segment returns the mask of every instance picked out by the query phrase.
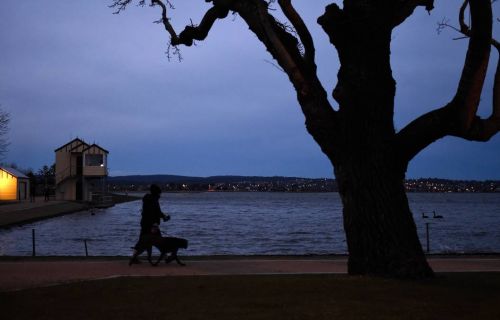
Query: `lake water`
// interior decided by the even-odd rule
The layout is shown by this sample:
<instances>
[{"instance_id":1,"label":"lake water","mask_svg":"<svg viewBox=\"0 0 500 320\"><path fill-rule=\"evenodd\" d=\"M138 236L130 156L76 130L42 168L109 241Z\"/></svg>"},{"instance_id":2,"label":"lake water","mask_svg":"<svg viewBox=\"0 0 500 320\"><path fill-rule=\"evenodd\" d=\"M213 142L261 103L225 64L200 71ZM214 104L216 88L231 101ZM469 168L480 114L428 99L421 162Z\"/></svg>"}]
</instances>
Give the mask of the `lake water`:
<instances>
[{"instance_id":1,"label":"lake water","mask_svg":"<svg viewBox=\"0 0 500 320\"><path fill-rule=\"evenodd\" d=\"M171 193L163 194L160 202L163 210L171 214L171 220L161 225L162 233L189 239L189 249L182 251L181 255L232 255L343 254L347 252L342 222L342 206L338 193ZM0 255L28 256L32 254L32 228L36 234L36 254L40 256L49 255L85 255L84 239L87 239L88 254L94 256L127 256L131 254L131 249L138 237L141 200L120 204L111 208L96 210L93 216L90 211L81 212L8 229L0 230ZM461 253L500 252L500 194L469 194L447 193L443 194L411 193L409 197L422 245L426 249L425 223L429 223L431 253ZM422 219L421 212L425 212L431 216L434 209L443 219Z\"/></svg>"}]
</instances>

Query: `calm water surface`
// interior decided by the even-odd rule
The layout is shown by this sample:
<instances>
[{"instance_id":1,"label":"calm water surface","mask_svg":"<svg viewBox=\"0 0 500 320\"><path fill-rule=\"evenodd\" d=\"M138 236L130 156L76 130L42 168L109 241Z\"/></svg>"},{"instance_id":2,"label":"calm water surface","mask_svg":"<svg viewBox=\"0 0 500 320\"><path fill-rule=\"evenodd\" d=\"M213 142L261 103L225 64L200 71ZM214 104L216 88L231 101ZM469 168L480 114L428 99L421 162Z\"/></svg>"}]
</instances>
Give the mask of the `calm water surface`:
<instances>
[{"instance_id":1,"label":"calm water surface","mask_svg":"<svg viewBox=\"0 0 500 320\"><path fill-rule=\"evenodd\" d=\"M342 207L338 193L170 193L161 195L161 207L173 217L170 221L161 225L163 233L189 239L190 248L183 251L182 255L285 254L330 254L347 252L342 222ZM131 248L138 238L141 201L133 201L106 209L96 210L94 215L86 211L0 231L0 255L32 255L31 232L36 229L36 255L85 255L84 239L88 239L88 255L130 255ZM500 252L500 194L423 194L409 194L410 203L423 247L426 249L425 223L429 223L431 253L466 252ZM433 209L445 219L423 219L420 212L425 212L431 216Z\"/></svg>"}]
</instances>

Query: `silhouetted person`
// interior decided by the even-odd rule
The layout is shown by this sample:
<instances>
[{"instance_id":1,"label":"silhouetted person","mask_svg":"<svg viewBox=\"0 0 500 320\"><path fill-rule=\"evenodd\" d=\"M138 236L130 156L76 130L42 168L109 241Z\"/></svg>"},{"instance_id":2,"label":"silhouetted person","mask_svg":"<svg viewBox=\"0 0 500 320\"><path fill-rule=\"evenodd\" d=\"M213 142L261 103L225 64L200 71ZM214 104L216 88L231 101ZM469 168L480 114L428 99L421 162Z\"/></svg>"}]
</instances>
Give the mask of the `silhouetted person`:
<instances>
[{"instance_id":1,"label":"silhouetted person","mask_svg":"<svg viewBox=\"0 0 500 320\"><path fill-rule=\"evenodd\" d=\"M140 223L141 227L140 237L151 234L151 231L154 225L159 226L161 220L168 221L170 217L162 212L159 203L159 199L161 195L161 188L153 183L150 187L150 193L146 194L142 199L143 203L142 208L141 219ZM134 247L134 255L139 248L139 244L141 240L140 238ZM161 236L161 233L158 228L158 236ZM133 262L138 262L136 257Z\"/></svg>"},{"instance_id":2,"label":"silhouetted person","mask_svg":"<svg viewBox=\"0 0 500 320\"><path fill-rule=\"evenodd\" d=\"M50 191L49 192L49 188L50 187L46 186L44 188L44 199L45 201L49 201Z\"/></svg>"}]
</instances>

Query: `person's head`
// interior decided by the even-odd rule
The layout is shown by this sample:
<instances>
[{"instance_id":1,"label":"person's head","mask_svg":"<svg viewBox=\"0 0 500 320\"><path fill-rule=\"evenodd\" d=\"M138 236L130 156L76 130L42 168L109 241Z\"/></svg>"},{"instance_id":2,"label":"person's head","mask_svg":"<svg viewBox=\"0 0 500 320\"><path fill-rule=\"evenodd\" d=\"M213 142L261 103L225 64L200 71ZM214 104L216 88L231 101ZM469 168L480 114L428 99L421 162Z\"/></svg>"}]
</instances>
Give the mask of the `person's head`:
<instances>
[{"instance_id":1,"label":"person's head","mask_svg":"<svg viewBox=\"0 0 500 320\"><path fill-rule=\"evenodd\" d=\"M161 193L161 189L158 185L154 184L153 183L150 187L150 193L153 195L159 196Z\"/></svg>"}]
</instances>

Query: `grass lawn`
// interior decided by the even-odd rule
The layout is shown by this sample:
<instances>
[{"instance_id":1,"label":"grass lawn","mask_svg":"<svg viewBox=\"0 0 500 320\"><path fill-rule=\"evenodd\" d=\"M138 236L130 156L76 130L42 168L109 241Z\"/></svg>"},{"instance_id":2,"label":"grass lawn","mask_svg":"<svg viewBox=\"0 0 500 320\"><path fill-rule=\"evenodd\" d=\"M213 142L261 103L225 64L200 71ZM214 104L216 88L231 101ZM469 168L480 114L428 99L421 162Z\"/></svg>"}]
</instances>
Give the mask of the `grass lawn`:
<instances>
[{"instance_id":1,"label":"grass lawn","mask_svg":"<svg viewBox=\"0 0 500 320\"><path fill-rule=\"evenodd\" d=\"M280 275L222 276L148 277L118 278L69 284L11 292L0 293L0 307L2 319L207 319L288 319L469 319L500 319L500 273L458 273L454 274L440 274L436 279L423 281L409 281L339 275Z\"/></svg>"}]
</instances>

